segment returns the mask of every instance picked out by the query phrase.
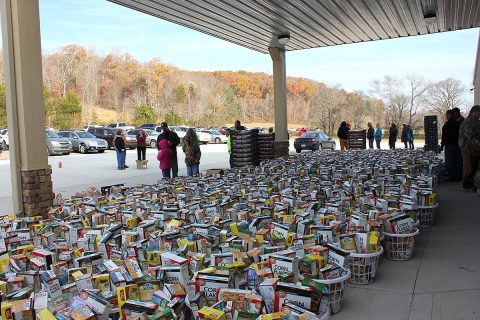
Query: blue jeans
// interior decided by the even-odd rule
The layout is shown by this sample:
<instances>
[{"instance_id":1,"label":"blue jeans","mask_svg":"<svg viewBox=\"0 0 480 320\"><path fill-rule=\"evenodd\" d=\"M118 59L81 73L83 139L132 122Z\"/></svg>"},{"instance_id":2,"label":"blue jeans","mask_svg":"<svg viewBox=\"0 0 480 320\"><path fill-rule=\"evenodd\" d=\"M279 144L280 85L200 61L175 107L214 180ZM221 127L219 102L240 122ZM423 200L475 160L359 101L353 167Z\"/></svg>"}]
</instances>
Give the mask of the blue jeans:
<instances>
[{"instance_id":1,"label":"blue jeans","mask_svg":"<svg viewBox=\"0 0 480 320\"><path fill-rule=\"evenodd\" d=\"M367 140L369 141L369 148L372 149L374 148L374 139L372 138Z\"/></svg>"},{"instance_id":2,"label":"blue jeans","mask_svg":"<svg viewBox=\"0 0 480 320\"><path fill-rule=\"evenodd\" d=\"M187 166L187 175L190 176L199 175L199 165L195 165L191 166Z\"/></svg>"},{"instance_id":3,"label":"blue jeans","mask_svg":"<svg viewBox=\"0 0 480 320\"><path fill-rule=\"evenodd\" d=\"M125 166L125 150L123 151L116 149L117 163L117 167L119 170L124 168Z\"/></svg>"},{"instance_id":4,"label":"blue jeans","mask_svg":"<svg viewBox=\"0 0 480 320\"><path fill-rule=\"evenodd\" d=\"M376 143L376 145L377 149L381 149L380 143L381 145L381 139L375 139Z\"/></svg>"}]
</instances>

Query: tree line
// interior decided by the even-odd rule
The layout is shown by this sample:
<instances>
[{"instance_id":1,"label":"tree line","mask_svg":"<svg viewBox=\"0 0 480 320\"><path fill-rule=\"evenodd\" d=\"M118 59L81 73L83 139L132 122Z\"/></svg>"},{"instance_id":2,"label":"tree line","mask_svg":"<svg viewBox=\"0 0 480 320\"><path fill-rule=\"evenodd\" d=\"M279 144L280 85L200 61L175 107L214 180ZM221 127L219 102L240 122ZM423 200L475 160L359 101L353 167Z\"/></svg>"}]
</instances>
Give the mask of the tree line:
<instances>
[{"instance_id":1,"label":"tree line","mask_svg":"<svg viewBox=\"0 0 480 320\"><path fill-rule=\"evenodd\" d=\"M150 122L155 123L165 120L172 124L183 124L193 126L230 125L235 118L247 122L272 122L274 117L273 98L273 83L271 75L244 71L191 72L163 63L157 57L143 64L127 53L111 53L102 55L78 45L68 45L43 56L44 98L46 121L47 126L59 129L80 127L84 124L105 124L97 114L98 108L114 110L118 121L125 121L137 125ZM391 123L411 123L414 127L420 125L423 113L431 113L442 115L446 109L462 105L465 89L458 80L449 79L433 84L418 76L413 75L401 80L387 75L384 79L373 81L368 92L349 92L340 88L330 87L323 83L303 78L287 77L288 122L306 127L317 128L333 136L341 120L347 120L354 129L363 129L369 121L387 126ZM6 126L5 103L0 101L0 127ZM4 98L3 73L0 82L0 99Z\"/></svg>"}]
</instances>

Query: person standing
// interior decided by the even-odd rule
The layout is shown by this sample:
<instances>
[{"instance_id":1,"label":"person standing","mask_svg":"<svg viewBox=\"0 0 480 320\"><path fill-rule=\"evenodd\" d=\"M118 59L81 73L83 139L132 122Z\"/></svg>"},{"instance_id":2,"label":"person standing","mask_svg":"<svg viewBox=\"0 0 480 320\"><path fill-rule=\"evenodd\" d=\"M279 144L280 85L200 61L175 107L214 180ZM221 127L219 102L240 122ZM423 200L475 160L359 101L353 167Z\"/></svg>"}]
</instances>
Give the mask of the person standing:
<instances>
[{"instance_id":1,"label":"person standing","mask_svg":"<svg viewBox=\"0 0 480 320\"><path fill-rule=\"evenodd\" d=\"M122 137L122 130L119 129L115 138L114 143L117 159L117 166L118 170L124 170L126 166L125 165L125 158L126 146L125 142Z\"/></svg>"},{"instance_id":2,"label":"person standing","mask_svg":"<svg viewBox=\"0 0 480 320\"><path fill-rule=\"evenodd\" d=\"M123 130L119 129L119 130L121 133L121 137L124 143L125 147L125 152L123 154L124 158L123 160L124 168L128 168L130 167L126 165L126 153L127 141L126 136Z\"/></svg>"},{"instance_id":3,"label":"person standing","mask_svg":"<svg viewBox=\"0 0 480 320\"><path fill-rule=\"evenodd\" d=\"M401 142L405 143L404 144L405 149L408 149L408 137L409 133L408 126L407 124L403 124L401 135Z\"/></svg>"},{"instance_id":4,"label":"person standing","mask_svg":"<svg viewBox=\"0 0 480 320\"><path fill-rule=\"evenodd\" d=\"M480 153L480 105L474 105L471 109L469 114L460 126L459 133L459 146L461 150L463 158L463 189L471 191L476 191L473 179L477 170L479 169Z\"/></svg>"},{"instance_id":5,"label":"person standing","mask_svg":"<svg viewBox=\"0 0 480 320\"><path fill-rule=\"evenodd\" d=\"M445 162L449 178L445 180L452 182L456 181L460 181L462 177L462 160L461 151L458 144L459 136L459 126L458 121L454 118L454 114L453 110L448 110L446 113L446 121L442 128L441 146L441 150L445 149Z\"/></svg>"},{"instance_id":6,"label":"person standing","mask_svg":"<svg viewBox=\"0 0 480 320\"><path fill-rule=\"evenodd\" d=\"M392 123L389 129L389 148L393 150L395 150L395 145L397 140L398 130L395 124L396 123Z\"/></svg>"},{"instance_id":7,"label":"person standing","mask_svg":"<svg viewBox=\"0 0 480 320\"><path fill-rule=\"evenodd\" d=\"M168 140L164 139L162 139L158 144L160 150L157 155L157 159L160 163L159 166L162 172L163 179L164 178L171 178L170 171L172 167L173 153L169 145L169 144Z\"/></svg>"},{"instance_id":8,"label":"person standing","mask_svg":"<svg viewBox=\"0 0 480 320\"><path fill-rule=\"evenodd\" d=\"M374 135L375 140L377 149L381 149L381 142L383 134L380 124L381 123L377 123L377 128Z\"/></svg>"},{"instance_id":9,"label":"person standing","mask_svg":"<svg viewBox=\"0 0 480 320\"><path fill-rule=\"evenodd\" d=\"M410 150L414 150L414 133L412 128L411 125L409 125L407 126L408 130L407 135L409 147Z\"/></svg>"},{"instance_id":10,"label":"person standing","mask_svg":"<svg viewBox=\"0 0 480 320\"><path fill-rule=\"evenodd\" d=\"M227 129L226 131L227 141L227 148L229 155L229 163L231 169L232 167L232 161L231 144L231 129Z\"/></svg>"},{"instance_id":11,"label":"person standing","mask_svg":"<svg viewBox=\"0 0 480 320\"><path fill-rule=\"evenodd\" d=\"M235 120L234 125L235 130L239 131L246 130L246 128L242 125L241 124L239 120Z\"/></svg>"},{"instance_id":12,"label":"person standing","mask_svg":"<svg viewBox=\"0 0 480 320\"><path fill-rule=\"evenodd\" d=\"M452 109L453 113L453 117L458 123L460 127L461 123L466 119L461 115L460 109L457 107L456 107Z\"/></svg>"},{"instance_id":13,"label":"person standing","mask_svg":"<svg viewBox=\"0 0 480 320\"><path fill-rule=\"evenodd\" d=\"M187 169L187 175L190 176L199 175L199 167L201 155L201 152L199 144L199 140L194 129L193 128L189 128L186 133L185 137L183 138L182 149L185 154L185 161Z\"/></svg>"},{"instance_id":14,"label":"person standing","mask_svg":"<svg viewBox=\"0 0 480 320\"><path fill-rule=\"evenodd\" d=\"M375 131L371 123L372 122L368 122L367 126L368 126L367 134L367 138L369 143L369 149L373 149L374 147L374 135Z\"/></svg>"},{"instance_id":15,"label":"person standing","mask_svg":"<svg viewBox=\"0 0 480 320\"><path fill-rule=\"evenodd\" d=\"M140 161L144 161L146 158L146 138L147 138L146 134L143 129L140 129L136 135L137 145L137 160Z\"/></svg>"},{"instance_id":16,"label":"person standing","mask_svg":"<svg viewBox=\"0 0 480 320\"><path fill-rule=\"evenodd\" d=\"M175 179L178 175L178 166L177 151L177 147L180 143L180 139L176 133L170 130L166 122L162 122L161 125L162 133L158 135L157 142L158 140L157 146L160 150L160 141L167 140L172 153L171 167L172 173L171 177Z\"/></svg>"},{"instance_id":17,"label":"person standing","mask_svg":"<svg viewBox=\"0 0 480 320\"><path fill-rule=\"evenodd\" d=\"M340 144L341 150L348 150L349 146L348 145L349 131L351 130L347 127L347 123L344 121L343 121L340 126L337 132L337 135L340 141Z\"/></svg>"}]
</instances>

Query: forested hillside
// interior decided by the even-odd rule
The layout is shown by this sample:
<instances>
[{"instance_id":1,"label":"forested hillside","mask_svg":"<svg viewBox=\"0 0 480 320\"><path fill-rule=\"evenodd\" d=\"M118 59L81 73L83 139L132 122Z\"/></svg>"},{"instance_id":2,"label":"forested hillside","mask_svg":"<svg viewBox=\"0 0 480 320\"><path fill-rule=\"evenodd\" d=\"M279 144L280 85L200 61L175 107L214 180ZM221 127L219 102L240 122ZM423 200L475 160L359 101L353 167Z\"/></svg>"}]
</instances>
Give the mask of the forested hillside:
<instances>
[{"instance_id":1,"label":"forested hillside","mask_svg":"<svg viewBox=\"0 0 480 320\"><path fill-rule=\"evenodd\" d=\"M235 118L247 122L273 122L273 87L271 75L242 71L192 72L162 63L160 59L153 59L146 63L141 63L127 53L112 53L101 55L77 45L70 45L43 56L43 68L46 116L48 126L56 128L80 127L88 123L106 123L98 111L108 109L115 113L117 121L126 121L136 124L166 120L170 123L197 126L203 126L231 124ZM343 119L349 121L354 129L365 128L367 121L379 122L386 126L390 121L403 122L414 122L422 110L427 110L427 89L422 92L422 100L409 101L408 92L401 92L399 85L380 80L372 84L371 96L360 92L349 92L307 79L288 77L288 122L321 129L331 135ZM0 107L0 128L6 125L3 103ZM389 111L386 118L385 110Z\"/></svg>"}]
</instances>

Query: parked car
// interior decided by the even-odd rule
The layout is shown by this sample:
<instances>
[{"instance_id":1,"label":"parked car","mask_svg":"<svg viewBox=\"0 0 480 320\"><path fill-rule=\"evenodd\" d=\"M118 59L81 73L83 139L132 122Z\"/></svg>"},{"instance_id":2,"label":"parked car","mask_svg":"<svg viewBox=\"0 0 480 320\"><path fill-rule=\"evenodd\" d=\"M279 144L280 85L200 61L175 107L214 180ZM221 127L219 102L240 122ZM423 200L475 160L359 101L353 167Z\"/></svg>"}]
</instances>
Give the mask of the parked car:
<instances>
[{"instance_id":1,"label":"parked car","mask_svg":"<svg viewBox=\"0 0 480 320\"><path fill-rule=\"evenodd\" d=\"M134 129L136 128L132 126L128 126L125 122L119 122L115 123L112 123L107 126L107 127L115 129L120 129L129 130Z\"/></svg>"},{"instance_id":2,"label":"parked car","mask_svg":"<svg viewBox=\"0 0 480 320\"><path fill-rule=\"evenodd\" d=\"M108 143L106 140L97 138L89 132L81 131L61 131L57 133L61 137L68 139L72 144L72 151L77 151L83 154L89 152L93 152L98 151L98 153L103 153L108 147Z\"/></svg>"},{"instance_id":3,"label":"parked car","mask_svg":"<svg viewBox=\"0 0 480 320\"><path fill-rule=\"evenodd\" d=\"M195 130L197 134L198 138L201 143L206 144L212 141L213 137L212 134L207 131L200 128L196 128Z\"/></svg>"},{"instance_id":4,"label":"parked car","mask_svg":"<svg viewBox=\"0 0 480 320\"><path fill-rule=\"evenodd\" d=\"M139 127L137 128L140 129L148 129L155 130L155 129L157 126L157 124L143 124Z\"/></svg>"},{"instance_id":5,"label":"parked car","mask_svg":"<svg viewBox=\"0 0 480 320\"><path fill-rule=\"evenodd\" d=\"M82 130L85 131L87 131L91 128L99 128L103 126L99 125L85 125Z\"/></svg>"},{"instance_id":6,"label":"parked car","mask_svg":"<svg viewBox=\"0 0 480 320\"><path fill-rule=\"evenodd\" d=\"M155 148L158 146L156 146L158 135L161 133L154 131L156 130L145 129L143 130L147 136L146 141L147 147ZM128 135L132 135L136 136L138 132L141 129L134 129L129 131L128 130Z\"/></svg>"},{"instance_id":7,"label":"parked car","mask_svg":"<svg viewBox=\"0 0 480 320\"><path fill-rule=\"evenodd\" d=\"M72 151L72 144L68 139L62 138L55 133L55 132L50 130L46 130L47 144L47 151L48 155L69 155Z\"/></svg>"},{"instance_id":8,"label":"parked car","mask_svg":"<svg viewBox=\"0 0 480 320\"><path fill-rule=\"evenodd\" d=\"M0 129L0 146L2 150L8 150L9 148L9 142L8 129Z\"/></svg>"},{"instance_id":9,"label":"parked car","mask_svg":"<svg viewBox=\"0 0 480 320\"><path fill-rule=\"evenodd\" d=\"M137 142L136 135L128 134L126 129L121 129L125 135L126 137L126 148L133 149L135 149L137 146Z\"/></svg>"},{"instance_id":10,"label":"parked car","mask_svg":"<svg viewBox=\"0 0 480 320\"><path fill-rule=\"evenodd\" d=\"M228 140L227 136L219 132L218 130L214 129L211 129L207 130L202 130L202 132L204 132L208 133L212 135L212 138L210 142L213 142L217 144L222 143L227 143L228 141Z\"/></svg>"},{"instance_id":11,"label":"parked car","mask_svg":"<svg viewBox=\"0 0 480 320\"><path fill-rule=\"evenodd\" d=\"M90 127L87 131L97 138L101 139L106 140L108 144L108 148L106 149L111 149L114 147L115 131L115 130L111 128L99 127Z\"/></svg>"},{"instance_id":12,"label":"parked car","mask_svg":"<svg viewBox=\"0 0 480 320\"><path fill-rule=\"evenodd\" d=\"M299 137L294 140L294 147L297 153L299 153L303 150L311 150L328 149L335 150L336 146L336 142L332 138L327 135L323 133L317 132L308 132Z\"/></svg>"}]
</instances>

